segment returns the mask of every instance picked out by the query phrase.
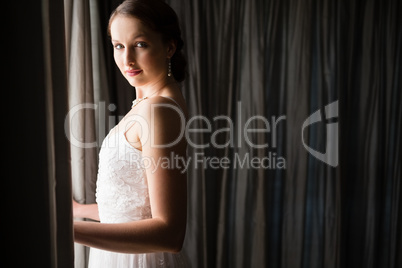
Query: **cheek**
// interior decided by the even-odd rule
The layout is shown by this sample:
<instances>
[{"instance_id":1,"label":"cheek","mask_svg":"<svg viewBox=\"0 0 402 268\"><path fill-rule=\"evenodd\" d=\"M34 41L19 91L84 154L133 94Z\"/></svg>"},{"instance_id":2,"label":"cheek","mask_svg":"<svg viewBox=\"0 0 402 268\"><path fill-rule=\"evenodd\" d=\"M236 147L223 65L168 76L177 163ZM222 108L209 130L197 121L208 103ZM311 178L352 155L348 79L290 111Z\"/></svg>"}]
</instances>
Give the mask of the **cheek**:
<instances>
[{"instance_id":1,"label":"cheek","mask_svg":"<svg viewBox=\"0 0 402 268\"><path fill-rule=\"evenodd\" d=\"M161 56L160 53L154 53L151 51L148 52L141 55L138 55L138 62L141 62L142 67L146 67L151 71L159 72L164 69L165 61L165 60L162 54Z\"/></svg>"},{"instance_id":2,"label":"cheek","mask_svg":"<svg viewBox=\"0 0 402 268\"><path fill-rule=\"evenodd\" d=\"M123 59L120 54L115 51L114 54L114 59L116 64L120 70L122 70L124 63Z\"/></svg>"}]
</instances>

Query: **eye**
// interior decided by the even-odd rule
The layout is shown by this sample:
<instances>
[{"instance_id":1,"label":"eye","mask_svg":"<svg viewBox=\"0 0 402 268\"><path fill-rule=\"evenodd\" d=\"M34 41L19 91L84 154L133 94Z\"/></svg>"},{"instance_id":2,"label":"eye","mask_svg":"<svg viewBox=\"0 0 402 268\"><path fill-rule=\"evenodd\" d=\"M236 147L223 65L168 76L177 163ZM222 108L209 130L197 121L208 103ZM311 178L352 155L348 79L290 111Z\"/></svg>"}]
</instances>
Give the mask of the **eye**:
<instances>
[{"instance_id":1,"label":"eye","mask_svg":"<svg viewBox=\"0 0 402 268\"><path fill-rule=\"evenodd\" d=\"M117 50L121 50L120 49L124 48L124 46L120 44L116 44L115 46L114 44L114 48Z\"/></svg>"},{"instance_id":2,"label":"eye","mask_svg":"<svg viewBox=\"0 0 402 268\"><path fill-rule=\"evenodd\" d=\"M146 48L148 46L147 43L143 42L137 42L136 45L136 47L142 48Z\"/></svg>"}]
</instances>

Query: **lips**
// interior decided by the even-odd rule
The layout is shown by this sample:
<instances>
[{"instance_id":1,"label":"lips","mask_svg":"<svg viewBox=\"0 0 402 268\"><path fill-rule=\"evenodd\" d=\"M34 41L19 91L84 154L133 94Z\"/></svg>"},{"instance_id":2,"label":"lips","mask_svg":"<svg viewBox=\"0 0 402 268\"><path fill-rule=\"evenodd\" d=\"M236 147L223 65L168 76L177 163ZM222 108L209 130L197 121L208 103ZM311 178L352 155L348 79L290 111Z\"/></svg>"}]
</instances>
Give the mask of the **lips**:
<instances>
[{"instance_id":1,"label":"lips","mask_svg":"<svg viewBox=\"0 0 402 268\"><path fill-rule=\"evenodd\" d=\"M142 71L141 69L128 69L127 71L126 69L126 74L129 76L135 76L139 75Z\"/></svg>"}]
</instances>

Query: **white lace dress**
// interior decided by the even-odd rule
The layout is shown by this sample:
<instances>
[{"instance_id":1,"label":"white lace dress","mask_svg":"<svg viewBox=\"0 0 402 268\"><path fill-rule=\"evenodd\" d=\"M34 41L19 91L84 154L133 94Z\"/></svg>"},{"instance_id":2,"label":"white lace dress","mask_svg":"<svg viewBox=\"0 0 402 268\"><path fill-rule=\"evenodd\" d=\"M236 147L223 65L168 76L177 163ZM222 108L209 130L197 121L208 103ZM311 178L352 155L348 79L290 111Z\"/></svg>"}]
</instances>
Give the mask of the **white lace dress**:
<instances>
[{"instance_id":1,"label":"white lace dress","mask_svg":"<svg viewBox=\"0 0 402 268\"><path fill-rule=\"evenodd\" d=\"M103 143L99 156L99 164L96 195L101 223L120 223L150 218L152 217L151 212L147 182L146 175L141 162L141 151L134 148L127 142L123 131L119 131L117 126L109 132ZM162 252L158 253L133 254L117 253L91 248L90 252L89 265L90 268L112 268L169 267L188 267L186 259L182 253L175 254Z\"/></svg>"}]
</instances>

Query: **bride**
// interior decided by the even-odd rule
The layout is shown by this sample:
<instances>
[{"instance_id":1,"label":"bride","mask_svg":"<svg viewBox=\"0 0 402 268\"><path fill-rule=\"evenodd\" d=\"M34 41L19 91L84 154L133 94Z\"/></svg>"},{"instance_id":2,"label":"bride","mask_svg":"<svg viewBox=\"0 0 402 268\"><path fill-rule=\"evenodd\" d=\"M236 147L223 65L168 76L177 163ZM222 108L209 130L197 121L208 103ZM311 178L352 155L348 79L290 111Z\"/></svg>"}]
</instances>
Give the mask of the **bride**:
<instances>
[{"instance_id":1,"label":"bride","mask_svg":"<svg viewBox=\"0 0 402 268\"><path fill-rule=\"evenodd\" d=\"M169 157L172 153L185 159L187 143L180 135L182 123L187 114L186 104L177 82L184 80L185 61L181 52L183 44L176 14L167 4L158 0L126 0L111 14L108 30L114 49L114 59L122 74L135 89L137 98L133 103L132 108L120 122L112 129L103 142L99 157L99 165L96 196L96 204L80 204L73 201L73 217L93 219L100 222L82 221L74 221L74 241L91 247L89 263L89 267L189 267L181 251L186 229L187 189L186 174L178 167L163 168L144 164L144 159L152 159L155 164L159 159Z\"/></svg>"}]
</instances>

